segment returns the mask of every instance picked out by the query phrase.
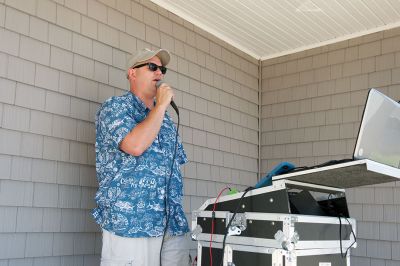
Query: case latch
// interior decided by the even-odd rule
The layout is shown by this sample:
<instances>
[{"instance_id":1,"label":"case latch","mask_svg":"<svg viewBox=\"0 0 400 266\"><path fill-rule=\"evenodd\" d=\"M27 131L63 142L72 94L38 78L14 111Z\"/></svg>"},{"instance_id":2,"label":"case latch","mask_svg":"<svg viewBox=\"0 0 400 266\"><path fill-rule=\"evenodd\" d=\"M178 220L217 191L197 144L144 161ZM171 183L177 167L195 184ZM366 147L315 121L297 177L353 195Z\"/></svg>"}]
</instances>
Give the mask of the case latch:
<instances>
[{"instance_id":1,"label":"case latch","mask_svg":"<svg viewBox=\"0 0 400 266\"><path fill-rule=\"evenodd\" d=\"M233 235L240 235L242 231L244 231L247 227L247 222L245 213L237 213L234 218L230 224L230 226L228 229L228 235L232 236ZM233 213L229 213L227 214L226 225L228 226L229 223L233 216Z\"/></svg>"},{"instance_id":2,"label":"case latch","mask_svg":"<svg viewBox=\"0 0 400 266\"><path fill-rule=\"evenodd\" d=\"M203 233L202 232L202 227L199 225L197 225L195 229L192 231L191 236L192 240L196 241L198 238L199 234Z\"/></svg>"},{"instance_id":3,"label":"case latch","mask_svg":"<svg viewBox=\"0 0 400 266\"><path fill-rule=\"evenodd\" d=\"M299 238L298 234L295 230L292 237L290 238L289 238L280 230L278 230L274 236L275 240L276 240L280 243L282 248L285 250L289 251L293 251L297 242L298 242Z\"/></svg>"}]
</instances>

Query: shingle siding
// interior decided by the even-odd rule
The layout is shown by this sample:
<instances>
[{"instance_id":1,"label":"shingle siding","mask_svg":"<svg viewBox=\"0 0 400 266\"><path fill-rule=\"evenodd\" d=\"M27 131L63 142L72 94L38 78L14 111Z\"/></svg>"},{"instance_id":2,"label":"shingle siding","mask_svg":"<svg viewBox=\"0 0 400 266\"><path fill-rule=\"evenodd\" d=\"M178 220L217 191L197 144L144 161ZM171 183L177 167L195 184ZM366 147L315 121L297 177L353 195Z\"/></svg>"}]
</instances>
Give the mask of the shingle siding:
<instances>
[{"instance_id":1,"label":"shingle siding","mask_svg":"<svg viewBox=\"0 0 400 266\"><path fill-rule=\"evenodd\" d=\"M99 105L108 97L124 93L129 89L125 74L125 65L128 54L145 47L162 47L170 50L172 56L166 81L174 87L181 116L181 136L191 162L182 168L185 180L184 205L187 216L207 199L216 196L219 190L228 185L242 189L256 182L258 167L258 61L164 10L156 8L150 1L98 1L94 0L74 1L36 0L24 2L12 0L0 2L0 145L0 247L0 265L61 265L98 265L101 248L101 232L91 217L90 211L94 206L94 196L97 185L94 162L94 116ZM169 110L175 120L174 110Z\"/></svg>"},{"instance_id":2,"label":"shingle siding","mask_svg":"<svg viewBox=\"0 0 400 266\"><path fill-rule=\"evenodd\" d=\"M377 87L395 100L400 100L400 84L398 66L399 61L400 41L398 29L394 29L345 41L338 45L334 44L299 53L294 56L288 56L264 61L262 73L261 126L262 141L261 145L262 173L267 172L276 164L282 161L293 161L297 166L314 165L333 159L351 158L365 101L370 87ZM355 188L347 190L347 198L351 216L358 220L358 246L352 254L352 265L368 266L377 265L399 265L398 251L399 205L397 183L388 183L380 185ZM282 144L297 144L296 154L292 149L284 149ZM289 120L298 122L289 125Z\"/></svg>"}]
</instances>

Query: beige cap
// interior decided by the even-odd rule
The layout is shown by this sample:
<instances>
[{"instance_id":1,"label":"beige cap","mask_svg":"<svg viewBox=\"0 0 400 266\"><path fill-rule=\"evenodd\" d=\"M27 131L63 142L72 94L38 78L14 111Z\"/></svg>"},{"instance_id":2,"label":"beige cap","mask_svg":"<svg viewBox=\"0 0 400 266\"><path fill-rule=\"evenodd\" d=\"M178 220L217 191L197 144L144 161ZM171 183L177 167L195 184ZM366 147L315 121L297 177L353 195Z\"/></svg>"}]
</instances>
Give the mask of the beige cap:
<instances>
[{"instance_id":1,"label":"beige cap","mask_svg":"<svg viewBox=\"0 0 400 266\"><path fill-rule=\"evenodd\" d=\"M170 59L170 55L168 51L164 49L154 50L154 51L147 48L144 49L140 50L139 50L130 57L127 63L127 70L148 60L155 56L157 56L160 60L162 65L165 66L169 63Z\"/></svg>"}]
</instances>

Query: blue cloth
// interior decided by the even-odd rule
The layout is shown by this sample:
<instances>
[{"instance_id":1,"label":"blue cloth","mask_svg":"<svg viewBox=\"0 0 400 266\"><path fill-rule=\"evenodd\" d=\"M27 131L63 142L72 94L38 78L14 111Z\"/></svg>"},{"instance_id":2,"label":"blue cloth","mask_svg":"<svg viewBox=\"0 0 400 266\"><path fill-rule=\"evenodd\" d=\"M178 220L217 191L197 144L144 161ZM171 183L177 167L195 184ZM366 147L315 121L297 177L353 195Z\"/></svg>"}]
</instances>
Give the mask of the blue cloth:
<instances>
[{"instance_id":1,"label":"blue cloth","mask_svg":"<svg viewBox=\"0 0 400 266\"><path fill-rule=\"evenodd\" d=\"M170 235L182 235L190 230L182 207L183 187L180 165L188 161L181 142L178 137L177 150L169 190L166 196L166 183L169 179L175 141L176 127L167 113L165 114L161 128L157 137L148 149L141 156L132 156L119 149L119 144L130 131L139 123L144 120L150 111L139 98L130 91L122 96L112 97L103 103L97 113L95 122L96 130L96 168L99 187L95 197L97 207L93 211L93 215L96 221L103 229L124 237L153 237L162 236L166 224L165 197L167 197L170 218L168 229Z\"/></svg>"}]
</instances>

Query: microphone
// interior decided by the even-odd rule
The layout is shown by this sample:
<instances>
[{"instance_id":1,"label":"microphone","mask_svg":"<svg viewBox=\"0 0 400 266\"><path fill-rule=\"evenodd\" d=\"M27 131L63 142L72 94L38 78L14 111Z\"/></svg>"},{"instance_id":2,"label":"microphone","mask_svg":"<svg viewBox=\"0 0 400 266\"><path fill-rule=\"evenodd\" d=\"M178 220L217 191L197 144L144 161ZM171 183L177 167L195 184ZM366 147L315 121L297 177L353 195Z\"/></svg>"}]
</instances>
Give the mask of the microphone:
<instances>
[{"instance_id":1,"label":"microphone","mask_svg":"<svg viewBox=\"0 0 400 266\"><path fill-rule=\"evenodd\" d=\"M170 105L171 105L179 117L179 110L177 106L173 100L171 99ZM158 89L164 82L162 80L158 80L156 83L156 88Z\"/></svg>"}]
</instances>

